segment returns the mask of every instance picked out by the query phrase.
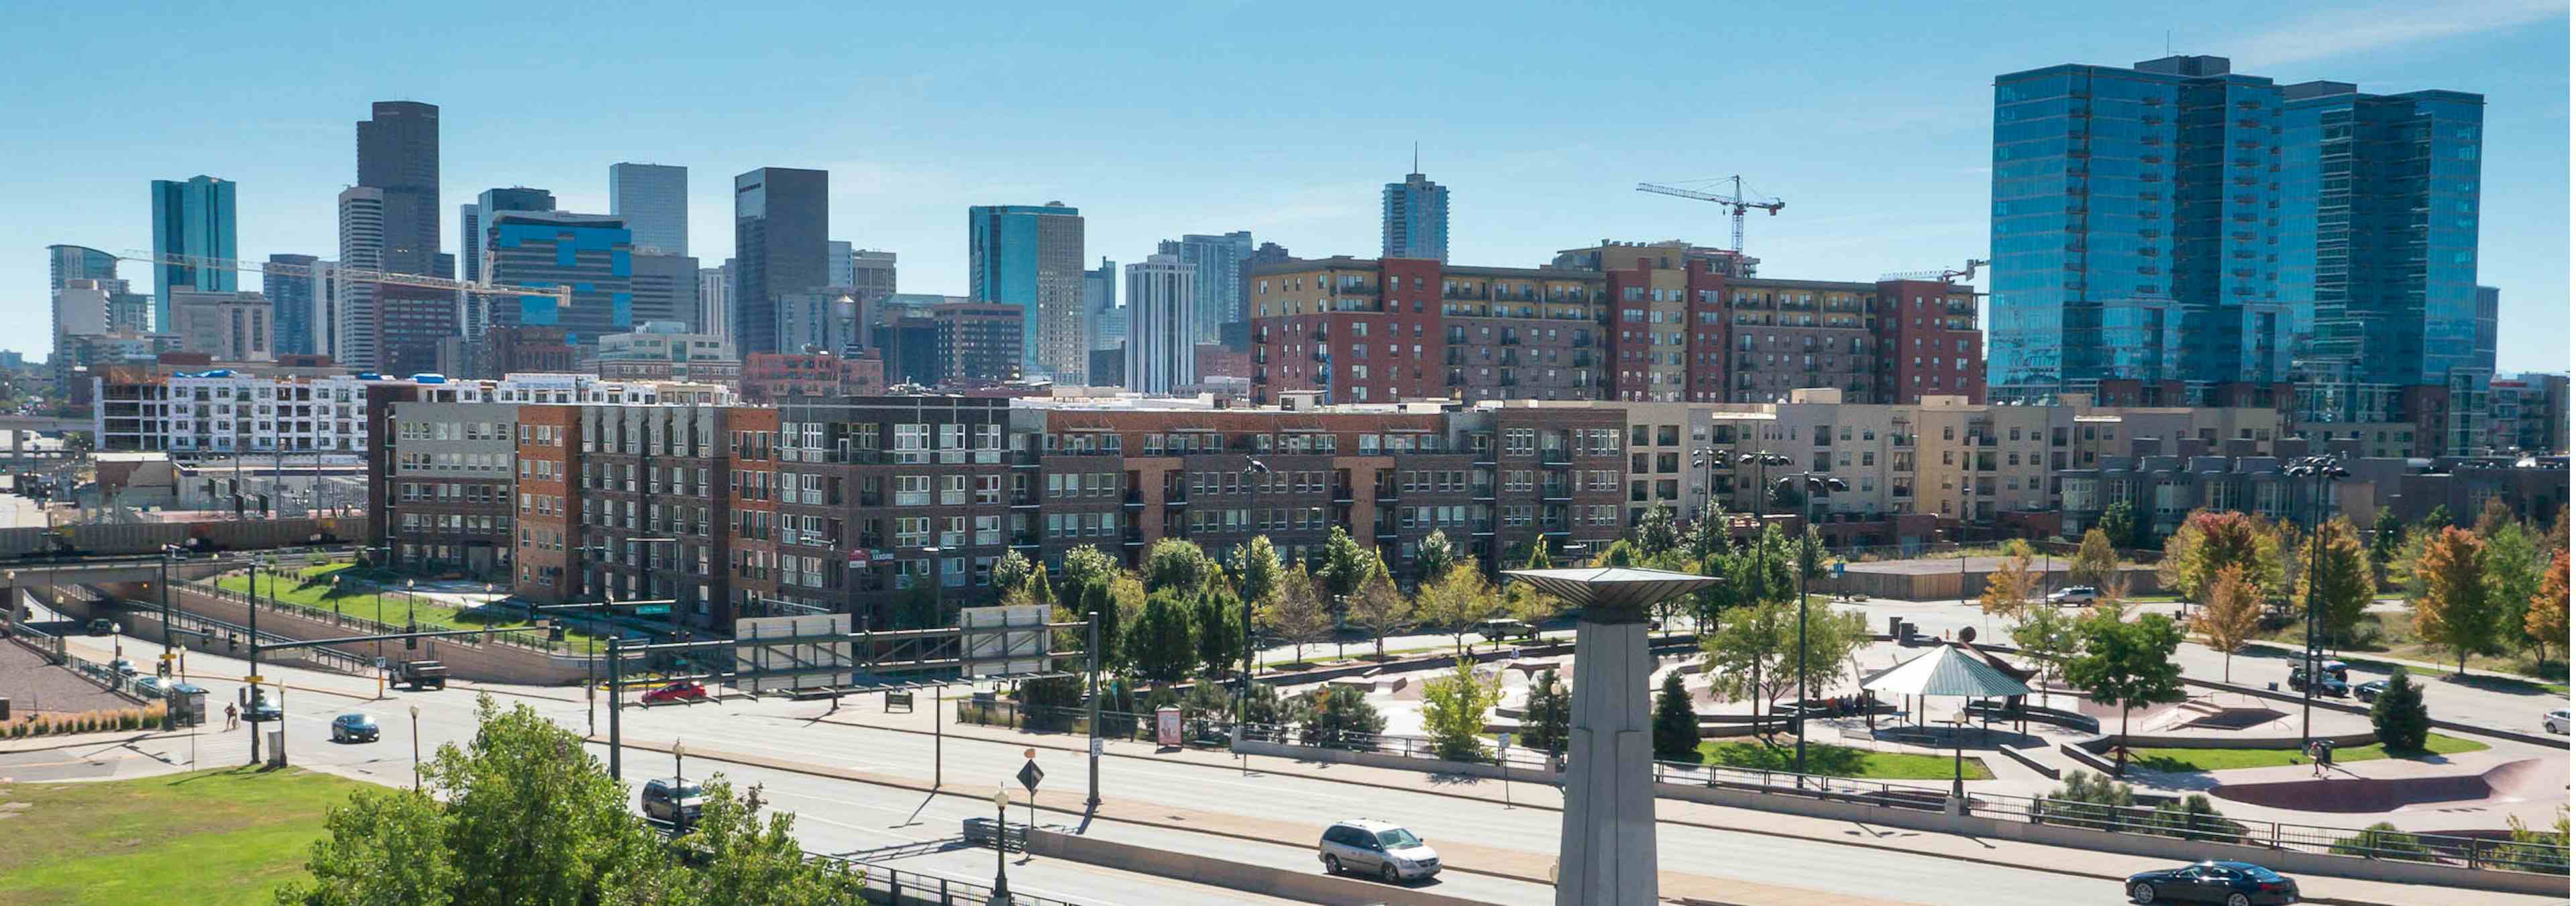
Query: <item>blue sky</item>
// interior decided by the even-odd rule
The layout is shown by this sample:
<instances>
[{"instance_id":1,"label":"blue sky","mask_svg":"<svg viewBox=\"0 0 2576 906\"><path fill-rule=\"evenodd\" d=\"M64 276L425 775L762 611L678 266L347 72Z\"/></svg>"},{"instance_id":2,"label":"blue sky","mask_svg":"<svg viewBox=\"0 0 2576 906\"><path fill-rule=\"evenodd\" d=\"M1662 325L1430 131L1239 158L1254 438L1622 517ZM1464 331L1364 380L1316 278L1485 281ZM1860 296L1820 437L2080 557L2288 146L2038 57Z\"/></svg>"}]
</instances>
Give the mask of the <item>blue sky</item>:
<instances>
[{"instance_id":1,"label":"blue sky","mask_svg":"<svg viewBox=\"0 0 2576 906\"><path fill-rule=\"evenodd\" d=\"M2328 77L2382 93L2440 87L2488 96L2481 282L2504 288L2504 369L2568 368L2569 29L2565 3L2504 0L2327 4L1733 4L1630 11L1489 3L1305 4L621 4L617 7L457 0L438 4L262 4L210 14L200 3L11 4L14 44L0 67L0 161L0 327L40 351L46 330L43 245L148 248L148 181L207 173L239 183L241 257L336 252L334 195L354 178L353 126L374 99L418 99L443 106L445 249L455 251L453 208L486 187L548 187L568 210L605 212L607 165L630 159L692 168L692 253L712 267L731 251L730 177L764 164L831 170L834 237L900 253L905 292L955 292L965 287L965 207L1062 200L1085 211L1091 259L1139 260L1158 238L1244 228L1306 256L1376 253L1378 186L1402 177L1417 139L1428 175L1452 187L1452 261L1521 267L1599 239L1727 241L1716 207L1632 191L1632 184L1730 175L1790 203L1779 217L1754 216L1747 244L1771 276L1858 280L1985 257L1992 76L2060 62L2125 64L2175 51L2233 56L2237 70L2291 82Z\"/></svg>"}]
</instances>

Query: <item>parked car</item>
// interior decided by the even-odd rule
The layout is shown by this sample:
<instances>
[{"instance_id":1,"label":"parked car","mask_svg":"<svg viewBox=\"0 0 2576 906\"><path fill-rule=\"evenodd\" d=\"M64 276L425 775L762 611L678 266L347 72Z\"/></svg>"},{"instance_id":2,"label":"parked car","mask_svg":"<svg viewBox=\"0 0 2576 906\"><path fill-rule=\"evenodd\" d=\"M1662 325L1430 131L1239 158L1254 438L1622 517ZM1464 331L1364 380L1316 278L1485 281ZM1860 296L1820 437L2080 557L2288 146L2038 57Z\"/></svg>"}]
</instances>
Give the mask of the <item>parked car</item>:
<instances>
[{"instance_id":1,"label":"parked car","mask_svg":"<svg viewBox=\"0 0 2576 906\"><path fill-rule=\"evenodd\" d=\"M131 677L139 675L139 671L129 659L119 657L112 660L109 666L111 670L120 676Z\"/></svg>"},{"instance_id":2,"label":"parked car","mask_svg":"<svg viewBox=\"0 0 2576 906\"><path fill-rule=\"evenodd\" d=\"M264 697L253 701L245 713L245 719L253 723L282 720L282 711L275 701Z\"/></svg>"},{"instance_id":3,"label":"parked car","mask_svg":"<svg viewBox=\"0 0 2576 906\"><path fill-rule=\"evenodd\" d=\"M1475 628L1475 632L1486 641L1497 642L1512 639L1529 639L1537 637L1540 632L1539 628L1529 623L1515 619L1492 619L1479 622Z\"/></svg>"},{"instance_id":4,"label":"parked car","mask_svg":"<svg viewBox=\"0 0 2576 906\"><path fill-rule=\"evenodd\" d=\"M1340 821L1327 828L1319 843L1319 857L1330 874L1353 873L1373 875L1383 881L1393 883L1428 878L1437 874L1440 868L1439 855L1409 830L1391 823L1368 819Z\"/></svg>"},{"instance_id":5,"label":"parked car","mask_svg":"<svg viewBox=\"0 0 2576 906\"><path fill-rule=\"evenodd\" d=\"M375 719L369 714L354 712L335 716L330 726L331 742L376 742L380 737L380 729Z\"/></svg>"},{"instance_id":6,"label":"parked car","mask_svg":"<svg viewBox=\"0 0 2576 906\"><path fill-rule=\"evenodd\" d=\"M2085 585L2072 585L2047 594L2046 600L2052 604L2090 604L2099 600L2100 594L2096 587Z\"/></svg>"},{"instance_id":7,"label":"parked car","mask_svg":"<svg viewBox=\"0 0 2576 906\"><path fill-rule=\"evenodd\" d=\"M2341 661L2325 661L2321 670L2322 681L2318 685L2317 694L2333 697L2344 697L2349 690L2348 681L2348 666ZM2289 686L2293 690L2305 689L2308 682L2308 671L2304 665L2294 665L2290 671Z\"/></svg>"},{"instance_id":8,"label":"parked car","mask_svg":"<svg viewBox=\"0 0 2576 906\"><path fill-rule=\"evenodd\" d=\"M169 693L168 682L157 676L139 677L134 684L135 692L146 698L157 699L165 697Z\"/></svg>"},{"instance_id":9,"label":"parked car","mask_svg":"<svg viewBox=\"0 0 2576 906\"><path fill-rule=\"evenodd\" d=\"M676 823L684 826L694 823L700 815L703 804L703 790L697 783L679 777L649 779L639 794L641 811L648 819Z\"/></svg>"},{"instance_id":10,"label":"parked car","mask_svg":"<svg viewBox=\"0 0 2576 906\"><path fill-rule=\"evenodd\" d=\"M642 698L644 704L660 704L698 701L708 698L708 692L702 684L695 682L683 682L648 691Z\"/></svg>"},{"instance_id":11,"label":"parked car","mask_svg":"<svg viewBox=\"0 0 2576 906\"><path fill-rule=\"evenodd\" d=\"M2126 888L2132 903L2179 902L2223 903L2227 906L2263 906L2298 903L2300 899L2295 881L2253 863L2229 861L2204 861L2180 867L2134 874L2127 879Z\"/></svg>"},{"instance_id":12,"label":"parked car","mask_svg":"<svg viewBox=\"0 0 2576 906\"><path fill-rule=\"evenodd\" d=\"M96 618L89 621L87 625L88 634L95 636L113 635L117 631L113 621L105 618Z\"/></svg>"},{"instance_id":13,"label":"parked car","mask_svg":"<svg viewBox=\"0 0 2576 906\"><path fill-rule=\"evenodd\" d=\"M2568 734L2570 730L2570 710L2562 708L2548 712L2544 717L2543 726L2546 731L2561 734Z\"/></svg>"},{"instance_id":14,"label":"parked car","mask_svg":"<svg viewBox=\"0 0 2576 906\"><path fill-rule=\"evenodd\" d=\"M2385 692L2388 684L2386 680L2372 680L2353 687L2354 694L2357 699L2364 702L2375 701L2381 694Z\"/></svg>"}]
</instances>

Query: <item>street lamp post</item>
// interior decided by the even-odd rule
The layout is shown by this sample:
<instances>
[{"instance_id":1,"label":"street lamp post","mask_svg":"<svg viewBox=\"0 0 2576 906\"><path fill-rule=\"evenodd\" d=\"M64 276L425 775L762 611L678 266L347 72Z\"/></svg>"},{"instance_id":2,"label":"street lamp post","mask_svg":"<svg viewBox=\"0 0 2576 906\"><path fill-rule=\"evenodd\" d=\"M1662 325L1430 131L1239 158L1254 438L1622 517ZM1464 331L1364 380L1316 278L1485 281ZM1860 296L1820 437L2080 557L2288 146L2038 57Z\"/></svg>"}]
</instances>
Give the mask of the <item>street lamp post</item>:
<instances>
[{"instance_id":1,"label":"street lamp post","mask_svg":"<svg viewBox=\"0 0 2576 906\"><path fill-rule=\"evenodd\" d=\"M2314 742L2311 726L2315 694L2322 666L2321 647L2322 621L2315 595L2324 556L2323 543L2329 489L2333 481L2350 476L2338 457L2330 454L2301 456L2284 469L2284 474L2294 479L2309 482L2311 489L2311 547L2308 558L2305 633L2303 656L2302 721L2303 744Z\"/></svg>"},{"instance_id":2,"label":"street lamp post","mask_svg":"<svg viewBox=\"0 0 2576 906\"><path fill-rule=\"evenodd\" d=\"M247 600L249 647L250 704L255 707L259 700L259 659L260 639L258 625L259 605L257 597L259 572L265 558L253 557L249 562L249 595ZM249 764L259 764L259 745L260 729L254 720L250 731L251 739Z\"/></svg>"},{"instance_id":3,"label":"street lamp post","mask_svg":"<svg viewBox=\"0 0 2576 906\"><path fill-rule=\"evenodd\" d=\"M415 777L415 792L419 791L421 784L419 761L420 738L418 731L418 719L420 712L418 705L413 705L408 708L411 724L411 740L413 756L413 770Z\"/></svg>"},{"instance_id":4,"label":"street lamp post","mask_svg":"<svg viewBox=\"0 0 2576 906\"><path fill-rule=\"evenodd\" d=\"M1808 682L1808 603L1807 584L1812 560L1820 560L1822 553L1811 548L1802 530L1796 568L1797 632L1797 711L1794 723L1796 738L1795 756L1798 784L1802 786L1806 772L1806 722L1809 695ZM1819 472L1809 471L1783 478L1783 486L1796 481L1801 489L1802 523L1814 511L1807 504L1813 496L1848 489L1846 482Z\"/></svg>"},{"instance_id":5,"label":"street lamp post","mask_svg":"<svg viewBox=\"0 0 2576 906\"><path fill-rule=\"evenodd\" d=\"M994 844L996 851L996 878L988 906L1010 906L1012 900L1008 890L1007 882L1005 837L1006 833L1007 809L1010 799L1006 789L998 789L990 800L996 805L997 814L994 830Z\"/></svg>"}]
</instances>

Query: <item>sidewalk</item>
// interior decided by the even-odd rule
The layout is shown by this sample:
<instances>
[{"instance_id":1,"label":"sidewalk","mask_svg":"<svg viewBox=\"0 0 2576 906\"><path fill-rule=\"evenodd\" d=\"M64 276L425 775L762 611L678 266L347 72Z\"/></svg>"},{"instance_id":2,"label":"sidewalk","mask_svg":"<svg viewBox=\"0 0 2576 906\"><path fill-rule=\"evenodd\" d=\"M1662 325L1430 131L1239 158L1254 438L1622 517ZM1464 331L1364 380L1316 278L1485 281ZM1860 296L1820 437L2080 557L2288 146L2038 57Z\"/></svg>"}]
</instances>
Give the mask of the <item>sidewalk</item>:
<instances>
[{"instance_id":1,"label":"sidewalk","mask_svg":"<svg viewBox=\"0 0 2576 906\"><path fill-rule=\"evenodd\" d=\"M1837 820L1658 799L1658 817L1661 822L1937 856L2005 867L2045 870L2115 882L2137 871L2171 866L2160 860L2102 852L1850 824ZM1299 762L1265 757L1250 760L1258 772L1503 804L1500 781L1442 775L1436 784L1429 773L1341 764ZM2439 901L2448 906L2560 902L2564 900L2325 877L2303 878L2302 887L2313 901L2393 904ZM1078 753L1086 750L1086 737L1069 734L1041 734L977 725L957 725L943 719L945 736ZM1161 751L1146 743L1104 740L1107 755L1234 770L1241 762L1229 752L1195 750ZM886 714L846 705L839 714L819 718L825 723L895 732L930 733L929 707L910 714ZM1515 781L1510 801L1517 807L1562 810L1561 792L1550 784ZM1480 858L1462 869L1515 877L1508 867L1488 869ZM924 781L890 778L891 784L926 789ZM813 774L766 760L755 763ZM1543 883L1545 862L1531 878ZM1729 902L1781 902L1759 897ZM1510 858L1545 858L1525 853L1511 853ZM1290 839L1310 830L1300 825ZM1668 897L1682 888L1667 886Z\"/></svg>"},{"instance_id":2,"label":"sidewalk","mask_svg":"<svg viewBox=\"0 0 2576 906\"><path fill-rule=\"evenodd\" d=\"M2455 664L2440 664L2394 657L2372 652L2343 652L2333 655L2331 659L2353 662L2367 662L2403 666L2419 677L2419 681L2428 681L2461 673ZM2494 678L2538 685L2550 684L2549 680L2511 672L2472 667L2464 671L2467 676ZM2293 662L2303 649L2298 646L2262 640L2253 640L2245 643L2248 648L2262 648L2287 653Z\"/></svg>"}]
</instances>

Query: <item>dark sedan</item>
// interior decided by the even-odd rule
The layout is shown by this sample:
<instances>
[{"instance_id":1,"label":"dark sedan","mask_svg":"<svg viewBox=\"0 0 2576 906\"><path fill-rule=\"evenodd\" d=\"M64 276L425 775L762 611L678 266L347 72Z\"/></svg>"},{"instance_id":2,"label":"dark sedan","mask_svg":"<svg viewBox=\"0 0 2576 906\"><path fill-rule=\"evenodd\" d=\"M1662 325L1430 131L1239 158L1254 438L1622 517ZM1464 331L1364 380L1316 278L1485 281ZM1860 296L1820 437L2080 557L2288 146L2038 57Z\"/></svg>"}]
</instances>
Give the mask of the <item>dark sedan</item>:
<instances>
[{"instance_id":1,"label":"dark sedan","mask_svg":"<svg viewBox=\"0 0 2576 906\"><path fill-rule=\"evenodd\" d=\"M2294 904L2300 901L2296 882L2263 867L2249 863L2228 861L2206 861L2175 868L2134 874L2127 881L2127 890L2133 903L2182 902L2224 903L2228 906L2266 906L2270 904Z\"/></svg>"}]
</instances>

